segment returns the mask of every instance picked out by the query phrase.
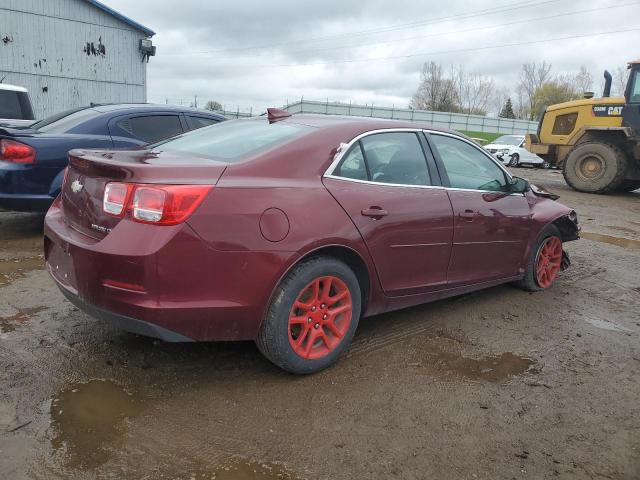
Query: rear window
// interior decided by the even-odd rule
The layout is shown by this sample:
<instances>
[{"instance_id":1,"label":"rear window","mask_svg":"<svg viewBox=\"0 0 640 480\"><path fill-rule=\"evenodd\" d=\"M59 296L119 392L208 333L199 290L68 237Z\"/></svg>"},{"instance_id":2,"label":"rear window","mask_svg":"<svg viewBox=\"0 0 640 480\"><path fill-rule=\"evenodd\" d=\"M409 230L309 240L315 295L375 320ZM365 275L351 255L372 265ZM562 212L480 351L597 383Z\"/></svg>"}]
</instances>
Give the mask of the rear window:
<instances>
[{"instance_id":1,"label":"rear window","mask_svg":"<svg viewBox=\"0 0 640 480\"><path fill-rule=\"evenodd\" d=\"M88 108L70 110L57 114L35 123L32 127L46 133L58 134L59 133L67 133L74 128L94 117L99 116L101 112Z\"/></svg>"},{"instance_id":2,"label":"rear window","mask_svg":"<svg viewBox=\"0 0 640 480\"><path fill-rule=\"evenodd\" d=\"M219 124L192 131L181 136L152 146L164 151L176 151L228 161L234 161L260 152L286 142L299 136L310 129L310 127L279 122L270 124L265 121L248 120L225 121Z\"/></svg>"},{"instance_id":3,"label":"rear window","mask_svg":"<svg viewBox=\"0 0 640 480\"><path fill-rule=\"evenodd\" d=\"M0 90L0 119L7 119L30 120L34 119L33 114L27 93L10 90Z\"/></svg>"}]
</instances>

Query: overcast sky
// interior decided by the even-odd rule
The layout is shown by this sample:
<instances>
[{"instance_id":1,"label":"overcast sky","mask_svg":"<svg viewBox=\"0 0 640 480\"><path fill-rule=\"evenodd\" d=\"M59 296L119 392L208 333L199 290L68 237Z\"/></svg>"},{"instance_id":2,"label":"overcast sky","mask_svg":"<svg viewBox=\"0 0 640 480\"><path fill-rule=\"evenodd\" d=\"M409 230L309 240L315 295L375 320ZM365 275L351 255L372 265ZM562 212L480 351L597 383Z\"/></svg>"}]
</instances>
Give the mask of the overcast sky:
<instances>
[{"instance_id":1,"label":"overcast sky","mask_svg":"<svg viewBox=\"0 0 640 480\"><path fill-rule=\"evenodd\" d=\"M499 85L510 87L515 85L522 63L545 60L553 63L553 73L575 73L583 64L592 72L595 91L600 91L603 68L613 69L640 55L640 2L632 0L501 0L497 1L339 0L304 1L282 0L191 0L169 1L147 0L102 0L108 5L155 31L153 40L158 52L148 65L148 101L188 102L197 94L200 107L211 98L230 108L261 110L301 98L406 107L418 84L422 64L430 59L445 65L463 64L467 70L492 76ZM591 34L633 29L631 32L595 36ZM540 41L572 36L581 36L546 42ZM522 44L495 48L483 48L516 43Z\"/></svg>"}]
</instances>

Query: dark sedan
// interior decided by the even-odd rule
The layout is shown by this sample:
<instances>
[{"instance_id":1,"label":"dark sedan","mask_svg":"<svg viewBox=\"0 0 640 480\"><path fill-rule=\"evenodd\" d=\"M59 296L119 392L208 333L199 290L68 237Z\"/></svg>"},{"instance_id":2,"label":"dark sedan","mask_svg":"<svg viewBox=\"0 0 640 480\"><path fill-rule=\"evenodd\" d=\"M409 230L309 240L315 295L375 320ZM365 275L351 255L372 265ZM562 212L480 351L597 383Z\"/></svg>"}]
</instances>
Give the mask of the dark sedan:
<instances>
[{"instance_id":1,"label":"dark sedan","mask_svg":"<svg viewBox=\"0 0 640 480\"><path fill-rule=\"evenodd\" d=\"M562 243L579 238L576 212L557 202L551 194L513 176L477 144L456 133L414 123L329 116L291 115L273 110L268 117L225 122L136 151L72 151L64 189L45 217L45 254L48 269L61 290L76 306L102 319L113 321L127 330L172 341L255 340L266 357L289 372L310 373L332 364L351 341L360 318L510 282L528 291L546 290L569 263Z\"/></svg>"},{"instance_id":2,"label":"dark sedan","mask_svg":"<svg viewBox=\"0 0 640 480\"><path fill-rule=\"evenodd\" d=\"M111 104L107 105L94 105L64 112L35 123L29 127L21 128L0 127L0 208L23 211L46 211L60 191L64 170L68 163L67 153L73 148L106 149L135 148L225 120L223 116L214 113L181 107L147 104Z\"/></svg>"}]
</instances>

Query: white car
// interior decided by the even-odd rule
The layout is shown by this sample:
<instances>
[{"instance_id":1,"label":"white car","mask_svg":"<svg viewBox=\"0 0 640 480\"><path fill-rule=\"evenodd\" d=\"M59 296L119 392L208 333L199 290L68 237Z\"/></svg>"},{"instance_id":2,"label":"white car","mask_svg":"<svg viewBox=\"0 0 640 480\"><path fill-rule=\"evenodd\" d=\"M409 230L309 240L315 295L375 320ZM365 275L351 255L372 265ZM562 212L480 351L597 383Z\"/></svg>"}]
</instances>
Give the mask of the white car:
<instances>
[{"instance_id":1,"label":"white car","mask_svg":"<svg viewBox=\"0 0 640 480\"><path fill-rule=\"evenodd\" d=\"M483 147L492 154L499 160L506 165L512 167L516 167L524 164L531 165L541 168L548 169L552 165L548 161L530 152L524 148L525 135L504 135L489 144Z\"/></svg>"}]
</instances>

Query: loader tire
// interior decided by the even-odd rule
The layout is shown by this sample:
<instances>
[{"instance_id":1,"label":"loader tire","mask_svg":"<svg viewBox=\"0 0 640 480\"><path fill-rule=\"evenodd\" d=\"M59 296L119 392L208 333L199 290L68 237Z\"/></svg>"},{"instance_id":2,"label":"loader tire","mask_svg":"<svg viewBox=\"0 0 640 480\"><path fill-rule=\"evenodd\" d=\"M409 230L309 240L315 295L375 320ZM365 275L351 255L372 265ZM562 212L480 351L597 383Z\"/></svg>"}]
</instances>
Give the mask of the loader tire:
<instances>
[{"instance_id":1,"label":"loader tire","mask_svg":"<svg viewBox=\"0 0 640 480\"><path fill-rule=\"evenodd\" d=\"M577 191L591 193L606 193L617 191L623 184L629 165L628 157L621 148L614 144L606 142L587 142L576 146L567 157L563 167L563 175L568 185Z\"/></svg>"}]
</instances>

